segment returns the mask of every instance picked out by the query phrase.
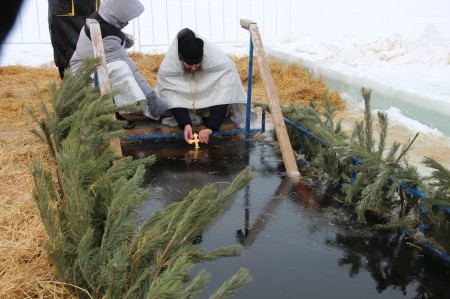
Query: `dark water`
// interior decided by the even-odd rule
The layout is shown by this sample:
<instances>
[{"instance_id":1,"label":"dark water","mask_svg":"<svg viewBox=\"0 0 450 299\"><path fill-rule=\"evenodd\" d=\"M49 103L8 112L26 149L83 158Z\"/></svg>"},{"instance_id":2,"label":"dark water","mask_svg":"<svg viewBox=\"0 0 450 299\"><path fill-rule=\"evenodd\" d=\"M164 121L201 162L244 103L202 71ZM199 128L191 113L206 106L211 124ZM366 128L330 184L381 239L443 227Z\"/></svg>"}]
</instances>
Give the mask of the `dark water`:
<instances>
[{"instance_id":1,"label":"dark water","mask_svg":"<svg viewBox=\"0 0 450 299\"><path fill-rule=\"evenodd\" d=\"M145 183L151 189L151 197L143 206L138 217L142 221L155 210L163 207L172 201L181 199L194 188L200 188L206 183L215 183L222 189L240 171L249 164L257 174L249 185L239 192L222 215L203 232L200 246L209 250L238 243L243 245L243 256L226 258L197 265L193 273L205 268L212 276L212 280L202 298L206 298L241 267L249 268L254 281L241 289L233 298L434 298L450 298L450 269L440 261L423 254L403 233L374 233L370 228L357 224L353 216L344 209L328 186L326 178L317 171L300 167L300 172L309 174L308 185L294 183L284 176L284 166L274 144L253 139L249 142L234 139L213 139L209 145L202 145L198 152L193 151L193 147L181 142L162 142L149 145L130 145L124 148L124 154L140 157L152 154L157 154L157 163L149 167Z\"/></svg>"}]
</instances>

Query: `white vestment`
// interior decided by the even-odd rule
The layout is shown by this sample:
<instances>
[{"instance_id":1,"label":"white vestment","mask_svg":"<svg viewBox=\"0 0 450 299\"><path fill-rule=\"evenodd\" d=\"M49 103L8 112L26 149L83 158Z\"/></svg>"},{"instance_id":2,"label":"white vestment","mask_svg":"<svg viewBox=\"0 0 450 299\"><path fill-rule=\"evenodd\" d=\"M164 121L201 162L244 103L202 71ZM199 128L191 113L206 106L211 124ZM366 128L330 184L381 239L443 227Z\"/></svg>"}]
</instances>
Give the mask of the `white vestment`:
<instances>
[{"instance_id":1,"label":"white vestment","mask_svg":"<svg viewBox=\"0 0 450 299\"><path fill-rule=\"evenodd\" d=\"M197 71L193 72L186 71L183 64L178 55L178 40L175 38L171 45L162 62L158 71L156 92L168 109L175 108L185 108L195 110L223 104L231 104L230 109L230 118L240 128L245 128L247 97L235 65L231 59L220 49L208 41L204 40L204 52L200 67ZM252 112L251 115L252 122L256 121L256 113Z\"/></svg>"}]
</instances>

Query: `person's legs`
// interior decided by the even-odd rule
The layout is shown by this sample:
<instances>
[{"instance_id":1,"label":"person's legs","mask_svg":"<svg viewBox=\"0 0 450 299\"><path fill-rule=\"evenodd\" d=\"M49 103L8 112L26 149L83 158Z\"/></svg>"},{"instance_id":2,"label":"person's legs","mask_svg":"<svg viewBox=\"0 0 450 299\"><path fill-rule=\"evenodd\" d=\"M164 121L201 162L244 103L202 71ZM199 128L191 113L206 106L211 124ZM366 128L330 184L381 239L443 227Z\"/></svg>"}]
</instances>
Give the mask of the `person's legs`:
<instances>
[{"instance_id":1,"label":"person's legs","mask_svg":"<svg viewBox=\"0 0 450 299\"><path fill-rule=\"evenodd\" d=\"M58 67L59 74L62 81L64 79L64 75L65 69L62 67Z\"/></svg>"},{"instance_id":2,"label":"person's legs","mask_svg":"<svg viewBox=\"0 0 450 299\"><path fill-rule=\"evenodd\" d=\"M121 127L124 129L130 129L134 128L136 124L135 123L130 121L123 117L120 113L116 112L115 115L116 119L121 121L125 121L125 124Z\"/></svg>"}]
</instances>

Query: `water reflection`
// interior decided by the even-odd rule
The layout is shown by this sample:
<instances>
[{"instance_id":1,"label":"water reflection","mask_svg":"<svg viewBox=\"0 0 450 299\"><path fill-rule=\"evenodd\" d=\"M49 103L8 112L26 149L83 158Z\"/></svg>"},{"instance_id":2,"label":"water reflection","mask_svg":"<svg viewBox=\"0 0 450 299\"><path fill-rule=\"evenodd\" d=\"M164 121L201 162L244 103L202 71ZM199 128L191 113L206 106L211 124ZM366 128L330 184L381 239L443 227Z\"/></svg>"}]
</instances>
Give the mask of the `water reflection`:
<instances>
[{"instance_id":1,"label":"water reflection","mask_svg":"<svg viewBox=\"0 0 450 299\"><path fill-rule=\"evenodd\" d=\"M221 217L193 241L208 250L239 243L244 246L244 256L225 259L198 265L212 274L211 290L242 266L249 268L255 281L241 290L234 298L405 298L450 298L447 286L449 275L448 269L438 267L435 262L423 257L415 247L408 245L409 240L401 233L386 234L373 232L359 226L352 217L334 198L335 194L327 185L321 183L321 174L310 170L308 184L295 182L283 175L284 167L274 144L232 139L217 139L197 150L183 142L163 142L146 145L131 145L123 149L124 154L137 157L155 154L158 162L148 168L145 182L151 189L151 198L142 206L138 221L143 221L155 210L182 198L194 188L200 188L207 183L215 183L219 189L224 188L237 173L249 164L258 175L236 197ZM306 171L303 166L300 171L305 175Z\"/></svg>"},{"instance_id":2,"label":"water reflection","mask_svg":"<svg viewBox=\"0 0 450 299\"><path fill-rule=\"evenodd\" d=\"M450 269L446 269L445 265L438 265L438 261L433 261L429 257L422 255L420 251L411 243L412 241L407 235L401 232L383 233L378 232L377 234L359 235L354 236L347 234L336 234L335 239L326 239L326 245L338 248L343 252L343 256L338 260L338 265L342 267L348 267L348 276L355 277L364 271L368 271L376 283L376 288L377 292L381 293L389 289L399 290L403 295L407 295L407 289L409 285L416 285L416 294L411 298L450 298L450 290L444 281L449 279Z\"/></svg>"},{"instance_id":3,"label":"water reflection","mask_svg":"<svg viewBox=\"0 0 450 299\"><path fill-rule=\"evenodd\" d=\"M210 161L209 158L209 150L203 150L193 149L195 150L190 150L186 152L184 156L184 160L186 164L191 164L192 162L207 163Z\"/></svg>"},{"instance_id":4,"label":"water reflection","mask_svg":"<svg viewBox=\"0 0 450 299\"><path fill-rule=\"evenodd\" d=\"M258 235L264 229L270 218L273 214L277 207L282 201L287 194L292 188L294 184L295 184L293 180L286 176L281 182L278 188L266 205L261 211L253 225L250 228L249 214L250 216L250 208L249 193L248 188L246 189L245 200L245 212L244 216L245 220L245 225L244 232L240 228L236 233L236 237L239 242L240 243L245 246L251 246Z\"/></svg>"},{"instance_id":5,"label":"water reflection","mask_svg":"<svg viewBox=\"0 0 450 299\"><path fill-rule=\"evenodd\" d=\"M245 226L244 230L240 229L236 231L236 238L241 245L246 246L251 246L258 235L263 230L278 207L287 197L294 187L300 197L298 197L304 205L310 208L318 210L321 206L319 201L312 188L306 185L302 182L295 181L288 177L284 177L278 187L257 217L252 226L250 226L249 215L250 217L250 205L248 189L246 189L245 198L244 211Z\"/></svg>"}]
</instances>

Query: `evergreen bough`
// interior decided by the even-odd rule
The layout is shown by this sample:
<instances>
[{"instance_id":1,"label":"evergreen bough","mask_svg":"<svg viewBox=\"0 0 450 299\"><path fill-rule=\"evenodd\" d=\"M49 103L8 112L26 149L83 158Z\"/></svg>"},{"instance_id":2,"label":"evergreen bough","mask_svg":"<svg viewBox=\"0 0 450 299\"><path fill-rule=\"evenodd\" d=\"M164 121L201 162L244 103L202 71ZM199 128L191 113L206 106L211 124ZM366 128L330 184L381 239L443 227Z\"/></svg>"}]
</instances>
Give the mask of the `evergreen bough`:
<instances>
[{"instance_id":1,"label":"evergreen bough","mask_svg":"<svg viewBox=\"0 0 450 299\"><path fill-rule=\"evenodd\" d=\"M336 110L324 94L322 101L323 107L314 101L308 107L301 107L294 105L283 108L283 113L287 118L303 127L321 139L322 144L308 137L304 137L295 129L289 128L289 135L297 149L302 145L305 149L305 157L316 166L333 177L336 183L341 186L347 203L355 206L359 221L366 222L366 213L370 210L391 219L389 225L405 226L405 219L410 219L409 224L415 224L418 200L401 191L400 187L403 183L414 188L420 186L421 180L415 167L411 166L405 158L409 146L395 142L390 149L386 149L386 139L388 135L388 118L386 114L381 112L376 113L379 127L377 142L374 136L374 121L370 104L371 89L362 88L361 93L363 97L365 108L363 121L355 122L351 136L347 136L342 130L340 121L334 121ZM353 172L355 176L349 176Z\"/></svg>"},{"instance_id":2,"label":"evergreen bough","mask_svg":"<svg viewBox=\"0 0 450 299\"><path fill-rule=\"evenodd\" d=\"M92 88L89 82L99 63L98 59L86 59L76 76L67 71L59 89L53 81L51 85L52 112L42 105L43 117L39 118L30 110L31 115L39 125L40 130L32 130L40 139L48 144L55 160L55 170L45 169L39 161L34 161L31 168L35 184L33 197L39 209L48 237L45 247L57 270L59 277L69 285L74 285L80 297L99 298L194 298L201 293L210 279L210 275L203 270L191 279L189 271L195 263L240 254L242 248L235 246L225 247L210 251L203 250L193 241L211 221L221 213L225 204L232 198L235 193L249 182L253 175L249 168L243 171L220 193L215 185L210 184L199 190L193 190L184 200L176 202L153 214L138 228L134 219L142 201L148 198L149 192L141 188L146 167L155 161L154 156L134 160L130 157L116 157L109 143L110 138L122 136L121 124L110 116L118 110L112 102L113 94L100 96L98 89ZM210 298L226 298L252 279L247 269L241 269L213 294Z\"/></svg>"},{"instance_id":3,"label":"evergreen bough","mask_svg":"<svg viewBox=\"0 0 450 299\"><path fill-rule=\"evenodd\" d=\"M374 121L370 104L371 90L362 87L361 92L365 107L363 120L355 123L351 135L347 136L341 129L341 123L334 121L336 110L324 94L321 101L311 102L309 106L290 105L282 108L283 115L291 121L301 126L321 139L321 143L292 127L287 127L292 146L296 150L302 149L305 159L331 176L336 184L341 187L347 203L355 208L359 221L366 222L366 215L369 211L384 217L384 222L376 223L375 228L382 229L417 228L421 222L426 222L429 227L425 234L434 243L443 248L446 252L450 252L450 171L434 159L426 157L421 163L434 170L429 178L420 177L415 167L409 164L406 155L415 139L409 141L404 145L395 140L390 148L386 147L389 120L386 113L377 112L378 130L378 139L374 139L375 133L373 127ZM426 191L426 199L421 199L404 191L404 186ZM264 110L269 111L268 105L259 104ZM426 213L419 213L422 205Z\"/></svg>"},{"instance_id":4,"label":"evergreen bough","mask_svg":"<svg viewBox=\"0 0 450 299\"><path fill-rule=\"evenodd\" d=\"M433 170L430 176L426 178L427 182L427 191L428 197L420 202L423 204L426 215L424 215L426 223L429 225L429 229L425 232L427 236L435 241L448 253L450 252L450 215L444 211L444 207L448 212L450 209L450 170L441 164L433 158L425 157L423 163Z\"/></svg>"},{"instance_id":5,"label":"evergreen bough","mask_svg":"<svg viewBox=\"0 0 450 299\"><path fill-rule=\"evenodd\" d=\"M450 252L450 217L448 213L450 209L450 171L434 159L427 157L421 162L433 170L430 177L423 178L419 176L417 169L409 164L406 155L412 144L414 139L403 145L395 140L390 148L386 148L386 139L388 135L388 118L386 114L381 112L376 113L379 128L377 141L374 137L373 125L374 121L370 104L371 89L362 88L361 93L364 100L364 119L355 123L352 134L348 136L342 132L340 122L334 122L336 110L326 98L322 99L323 107L313 101L309 106L303 107L293 104L283 108L283 114L290 120L300 125L321 139L322 143L304 136L296 129L287 127L294 149L304 148L305 158L311 161L316 166L333 177L337 183L341 185L347 203L354 205L358 218L362 222L366 222L366 212L373 211L387 219L386 223L379 223L375 226L380 229L393 229L407 227L417 227L422 220L428 224L429 229L425 231L425 235L443 248L446 252ZM420 199L405 192L402 186L406 186L426 191L426 199ZM420 214L420 206L424 207L425 213ZM354 176L348 176L353 172Z\"/></svg>"}]
</instances>

